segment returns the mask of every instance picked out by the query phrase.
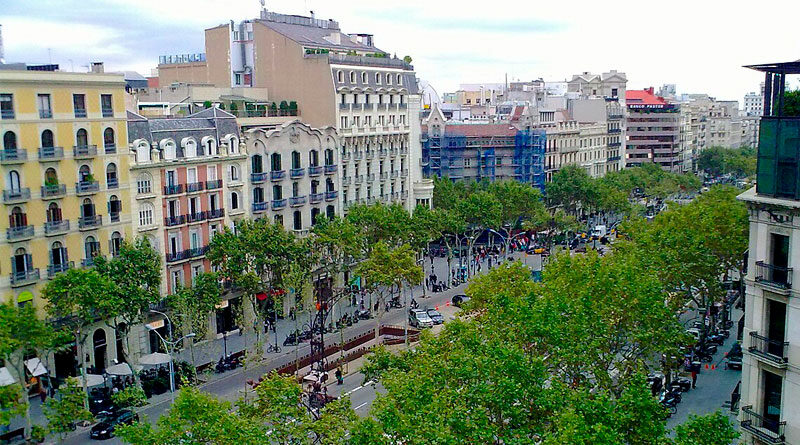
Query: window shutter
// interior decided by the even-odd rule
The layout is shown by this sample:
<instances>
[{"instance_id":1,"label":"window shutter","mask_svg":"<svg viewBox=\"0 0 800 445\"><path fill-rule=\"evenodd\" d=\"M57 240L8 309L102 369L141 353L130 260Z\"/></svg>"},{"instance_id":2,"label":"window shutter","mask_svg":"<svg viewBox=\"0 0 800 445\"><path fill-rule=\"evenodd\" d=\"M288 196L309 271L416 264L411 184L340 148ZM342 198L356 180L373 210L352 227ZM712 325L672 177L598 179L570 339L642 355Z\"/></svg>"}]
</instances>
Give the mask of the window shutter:
<instances>
[{"instance_id":1,"label":"window shutter","mask_svg":"<svg viewBox=\"0 0 800 445\"><path fill-rule=\"evenodd\" d=\"M56 221L61 221L62 219L62 213L61 208L56 208L55 211Z\"/></svg>"},{"instance_id":2,"label":"window shutter","mask_svg":"<svg viewBox=\"0 0 800 445\"><path fill-rule=\"evenodd\" d=\"M26 254L25 257L26 270L31 270L33 269L32 260L32 254Z\"/></svg>"},{"instance_id":3,"label":"window shutter","mask_svg":"<svg viewBox=\"0 0 800 445\"><path fill-rule=\"evenodd\" d=\"M61 250L61 256L65 264L68 263L68 255L67 248L65 247L63 247L59 250Z\"/></svg>"},{"instance_id":4,"label":"window shutter","mask_svg":"<svg viewBox=\"0 0 800 445\"><path fill-rule=\"evenodd\" d=\"M22 216L22 226L27 226L27 214L23 213Z\"/></svg>"},{"instance_id":5,"label":"window shutter","mask_svg":"<svg viewBox=\"0 0 800 445\"><path fill-rule=\"evenodd\" d=\"M13 228L14 226L15 228L15 222L13 214L11 215L9 215L9 226Z\"/></svg>"}]
</instances>

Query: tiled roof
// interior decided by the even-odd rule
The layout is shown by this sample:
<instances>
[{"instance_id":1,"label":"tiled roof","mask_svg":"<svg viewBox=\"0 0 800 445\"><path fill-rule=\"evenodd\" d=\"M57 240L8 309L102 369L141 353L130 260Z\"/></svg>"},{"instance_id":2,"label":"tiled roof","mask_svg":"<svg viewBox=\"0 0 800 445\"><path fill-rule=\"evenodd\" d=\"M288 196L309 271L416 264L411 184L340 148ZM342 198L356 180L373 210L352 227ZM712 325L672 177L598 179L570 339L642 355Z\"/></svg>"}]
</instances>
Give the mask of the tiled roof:
<instances>
[{"instance_id":1,"label":"tiled roof","mask_svg":"<svg viewBox=\"0 0 800 445\"><path fill-rule=\"evenodd\" d=\"M384 52L373 46L370 46L354 41L347 35L336 29L323 28L307 25L277 22L269 20L264 20L258 19L257 22L298 43L302 45L313 46L323 48L334 48L365 51L372 52ZM338 33L340 43L335 43L325 38Z\"/></svg>"},{"instance_id":2,"label":"tiled roof","mask_svg":"<svg viewBox=\"0 0 800 445\"><path fill-rule=\"evenodd\" d=\"M524 106L516 106L513 112L511 119L511 121L518 121L520 118L524 109Z\"/></svg>"},{"instance_id":3,"label":"tiled roof","mask_svg":"<svg viewBox=\"0 0 800 445\"><path fill-rule=\"evenodd\" d=\"M652 93L652 89L647 89L645 90L626 90L626 103L629 105L635 104L654 105L664 105L668 103L663 98Z\"/></svg>"}]
</instances>

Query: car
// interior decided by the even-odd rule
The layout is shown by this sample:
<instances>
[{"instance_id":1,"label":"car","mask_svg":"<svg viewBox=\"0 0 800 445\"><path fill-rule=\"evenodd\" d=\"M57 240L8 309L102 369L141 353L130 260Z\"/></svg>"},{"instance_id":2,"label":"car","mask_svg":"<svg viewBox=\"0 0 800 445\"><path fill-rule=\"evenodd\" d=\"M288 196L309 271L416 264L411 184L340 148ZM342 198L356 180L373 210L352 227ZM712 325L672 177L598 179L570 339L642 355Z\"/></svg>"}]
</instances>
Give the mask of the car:
<instances>
[{"instance_id":1,"label":"car","mask_svg":"<svg viewBox=\"0 0 800 445\"><path fill-rule=\"evenodd\" d=\"M90 437L93 439L100 440L109 439L115 436L115 426L122 424L131 424L139 421L139 415L130 410L127 409L121 410L102 418L103 419L91 428Z\"/></svg>"},{"instance_id":2,"label":"car","mask_svg":"<svg viewBox=\"0 0 800 445\"><path fill-rule=\"evenodd\" d=\"M470 298L464 294L459 294L452 297L452 304L457 307L462 307L462 305L470 300Z\"/></svg>"},{"instance_id":3,"label":"car","mask_svg":"<svg viewBox=\"0 0 800 445\"><path fill-rule=\"evenodd\" d=\"M428 315L426 311L419 309L409 309L409 324L417 328L426 327L433 327L434 322Z\"/></svg>"},{"instance_id":4,"label":"car","mask_svg":"<svg viewBox=\"0 0 800 445\"><path fill-rule=\"evenodd\" d=\"M546 249L545 247L539 246L530 246L526 251L527 254L541 254L545 253Z\"/></svg>"},{"instance_id":5,"label":"car","mask_svg":"<svg viewBox=\"0 0 800 445\"><path fill-rule=\"evenodd\" d=\"M441 313L440 313L435 309L427 309L427 314L432 320L435 325L441 324L444 322L444 318Z\"/></svg>"}]
</instances>

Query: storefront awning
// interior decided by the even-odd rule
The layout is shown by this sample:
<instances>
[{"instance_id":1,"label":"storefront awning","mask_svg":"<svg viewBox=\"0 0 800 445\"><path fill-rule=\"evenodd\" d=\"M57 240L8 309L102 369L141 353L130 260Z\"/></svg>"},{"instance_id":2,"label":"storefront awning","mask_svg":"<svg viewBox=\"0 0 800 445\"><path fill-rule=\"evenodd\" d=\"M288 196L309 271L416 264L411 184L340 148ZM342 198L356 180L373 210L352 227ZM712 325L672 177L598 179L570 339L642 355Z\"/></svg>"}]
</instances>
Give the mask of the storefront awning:
<instances>
[{"instance_id":1,"label":"storefront awning","mask_svg":"<svg viewBox=\"0 0 800 445\"><path fill-rule=\"evenodd\" d=\"M105 379L103 376L95 374L86 374L86 384L87 388L96 386L105 385ZM78 376L77 378L79 386L83 386L84 376Z\"/></svg>"},{"instance_id":2,"label":"storefront awning","mask_svg":"<svg viewBox=\"0 0 800 445\"><path fill-rule=\"evenodd\" d=\"M1 367L0 370L0 386L7 386L16 383L16 379L10 374L9 370L5 367Z\"/></svg>"},{"instance_id":3,"label":"storefront awning","mask_svg":"<svg viewBox=\"0 0 800 445\"><path fill-rule=\"evenodd\" d=\"M106 368L106 373L110 375L119 376L125 376L132 375L132 371L130 366L126 363L121 363L119 364L113 365Z\"/></svg>"},{"instance_id":4,"label":"storefront awning","mask_svg":"<svg viewBox=\"0 0 800 445\"><path fill-rule=\"evenodd\" d=\"M33 293L30 291L22 291L17 297L17 302L20 303L31 301L33 300Z\"/></svg>"},{"instance_id":5,"label":"storefront awning","mask_svg":"<svg viewBox=\"0 0 800 445\"><path fill-rule=\"evenodd\" d=\"M38 357L35 357L25 361L26 367L33 377L37 377L48 373L48 371Z\"/></svg>"},{"instance_id":6,"label":"storefront awning","mask_svg":"<svg viewBox=\"0 0 800 445\"><path fill-rule=\"evenodd\" d=\"M171 359L169 355L164 353L160 353L156 352L156 353L147 354L140 357L139 362L141 365L152 366L160 365L170 363Z\"/></svg>"}]
</instances>

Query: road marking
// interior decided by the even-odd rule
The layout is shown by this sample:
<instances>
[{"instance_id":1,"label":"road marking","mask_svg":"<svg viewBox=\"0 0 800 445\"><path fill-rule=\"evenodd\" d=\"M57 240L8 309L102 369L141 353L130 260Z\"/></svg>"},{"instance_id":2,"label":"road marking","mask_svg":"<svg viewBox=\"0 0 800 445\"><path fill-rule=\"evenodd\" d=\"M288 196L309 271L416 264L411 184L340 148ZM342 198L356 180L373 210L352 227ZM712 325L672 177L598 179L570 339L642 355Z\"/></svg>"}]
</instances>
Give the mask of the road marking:
<instances>
[{"instance_id":1,"label":"road marking","mask_svg":"<svg viewBox=\"0 0 800 445\"><path fill-rule=\"evenodd\" d=\"M353 393L365 387L374 383L375 383L374 380L369 380L362 385L347 392L342 395L344 396L348 396Z\"/></svg>"},{"instance_id":2,"label":"road marking","mask_svg":"<svg viewBox=\"0 0 800 445\"><path fill-rule=\"evenodd\" d=\"M353 409L353 410L357 410L363 407L369 403L371 402L365 402L359 405L354 408Z\"/></svg>"}]
</instances>

